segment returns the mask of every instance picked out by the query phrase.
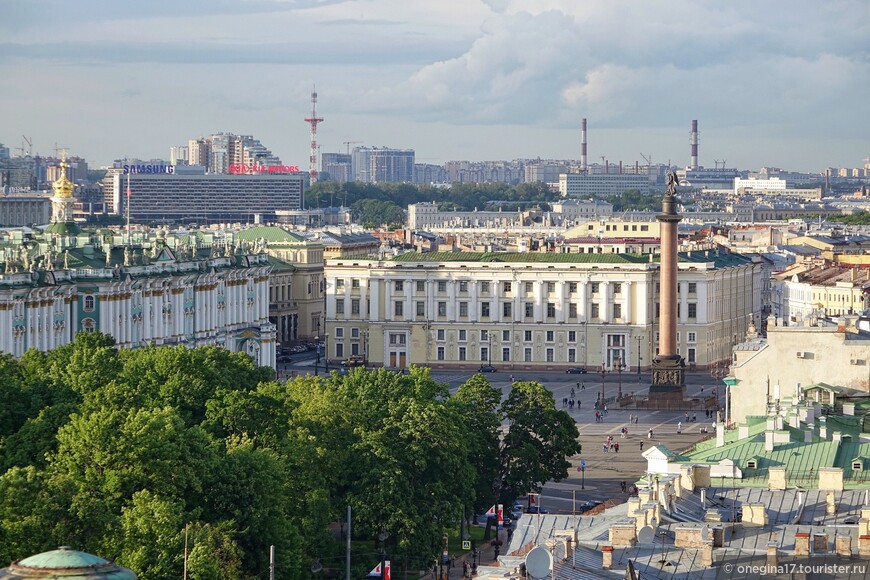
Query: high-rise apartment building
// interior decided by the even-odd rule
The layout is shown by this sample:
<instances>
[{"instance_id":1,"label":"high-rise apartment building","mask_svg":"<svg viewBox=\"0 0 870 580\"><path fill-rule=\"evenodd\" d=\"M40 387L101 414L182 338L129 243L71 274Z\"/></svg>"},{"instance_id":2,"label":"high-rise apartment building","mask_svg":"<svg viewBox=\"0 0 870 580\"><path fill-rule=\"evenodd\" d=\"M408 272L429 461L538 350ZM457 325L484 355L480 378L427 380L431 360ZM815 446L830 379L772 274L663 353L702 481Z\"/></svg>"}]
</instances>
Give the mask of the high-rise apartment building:
<instances>
[{"instance_id":1,"label":"high-rise apartment building","mask_svg":"<svg viewBox=\"0 0 870 580\"><path fill-rule=\"evenodd\" d=\"M356 180L368 183L393 182L414 183L414 171L415 151L411 149L397 149L370 147L355 147L352 154L351 163L351 170Z\"/></svg>"},{"instance_id":2,"label":"high-rise apartment building","mask_svg":"<svg viewBox=\"0 0 870 580\"><path fill-rule=\"evenodd\" d=\"M256 165L267 166L277 166L282 165L281 160L251 135L237 135L230 133L217 133L206 137L189 140L187 148L187 159L189 165L201 165L210 173L230 173L233 165L239 165L252 166Z\"/></svg>"}]
</instances>

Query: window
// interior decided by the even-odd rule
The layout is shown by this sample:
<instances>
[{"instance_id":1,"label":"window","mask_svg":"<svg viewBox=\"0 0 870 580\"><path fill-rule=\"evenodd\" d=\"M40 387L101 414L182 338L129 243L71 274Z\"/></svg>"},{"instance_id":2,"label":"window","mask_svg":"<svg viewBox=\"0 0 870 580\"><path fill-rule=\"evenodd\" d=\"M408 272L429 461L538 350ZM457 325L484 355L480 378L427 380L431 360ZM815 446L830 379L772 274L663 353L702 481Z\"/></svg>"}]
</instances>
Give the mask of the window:
<instances>
[{"instance_id":1,"label":"window","mask_svg":"<svg viewBox=\"0 0 870 580\"><path fill-rule=\"evenodd\" d=\"M655 312L654 317L655 315L655 320L659 320L660 312L660 305L657 301L655 304Z\"/></svg>"},{"instance_id":2,"label":"window","mask_svg":"<svg viewBox=\"0 0 870 580\"><path fill-rule=\"evenodd\" d=\"M524 341L527 342L531 342L532 340L532 331L528 330L524 331Z\"/></svg>"},{"instance_id":3,"label":"window","mask_svg":"<svg viewBox=\"0 0 870 580\"><path fill-rule=\"evenodd\" d=\"M687 335L687 342L690 343L696 343L696 333L694 332L688 332Z\"/></svg>"},{"instance_id":4,"label":"window","mask_svg":"<svg viewBox=\"0 0 870 580\"><path fill-rule=\"evenodd\" d=\"M620 304L613 304L613 318L616 319L621 319L622 317L622 305Z\"/></svg>"},{"instance_id":5,"label":"window","mask_svg":"<svg viewBox=\"0 0 870 580\"><path fill-rule=\"evenodd\" d=\"M459 305L459 316L462 317L467 317L468 315L468 302L460 302Z\"/></svg>"},{"instance_id":6,"label":"window","mask_svg":"<svg viewBox=\"0 0 870 580\"><path fill-rule=\"evenodd\" d=\"M389 336L389 342L390 346L406 346L406 335L402 333L390 333Z\"/></svg>"},{"instance_id":7,"label":"window","mask_svg":"<svg viewBox=\"0 0 870 580\"><path fill-rule=\"evenodd\" d=\"M442 293L446 292L447 288L447 282L442 280L437 282L437 291Z\"/></svg>"},{"instance_id":8,"label":"window","mask_svg":"<svg viewBox=\"0 0 870 580\"><path fill-rule=\"evenodd\" d=\"M569 317L572 318L577 318L578 314L577 313L577 304L575 303L570 303L569 306Z\"/></svg>"},{"instance_id":9,"label":"window","mask_svg":"<svg viewBox=\"0 0 870 580\"><path fill-rule=\"evenodd\" d=\"M415 305L416 307L416 316L421 317L425 316L425 303L421 301L417 301Z\"/></svg>"},{"instance_id":10,"label":"window","mask_svg":"<svg viewBox=\"0 0 870 580\"><path fill-rule=\"evenodd\" d=\"M484 362L488 361L489 357L489 352L488 347L481 347L480 350L480 362Z\"/></svg>"},{"instance_id":11,"label":"window","mask_svg":"<svg viewBox=\"0 0 870 580\"><path fill-rule=\"evenodd\" d=\"M482 281L481 284L481 293L486 294L490 293L490 282L488 281Z\"/></svg>"},{"instance_id":12,"label":"window","mask_svg":"<svg viewBox=\"0 0 870 580\"><path fill-rule=\"evenodd\" d=\"M463 329L464 330L459 330L458 337L459 335L459 341L464 342L467 340L467 331Z\"/></svg>"},{"instance_id":13,"label":"window","mask_svg":"<svg viewBox=\"0 0 870 580\"><path fill-rule=\"evenodd\" d=\"M359 328L355 327L354 327L352 328L351 329L351 338L358 338L359 336Z\"/></svg>"},{"instance_id":14,"label":"window","mask_svg":"<svg viewBox=\"0 0 870 580\"><path fill-rule=\"evenodd\" d=\"M547 348L546 351L546 362L554 362L554 349L552 348Z\"/></svg>"},{"instance_id":15,"label":"window","mask_svg":"<svg viewBox=\"0 0 870 580\"><path fill-rule=\"evenodd\" d=\"M358 279L351 279L351 288L354 289L358 289L360 286L360 284Z\"/></svg>"},{"instance_id":16,"label":"window","mask_svg":"<svg viewBox=\"0 0 870 580\"><path fill-rule=\"evenodd\" d=\"M438 302L437 304L437 308L438 316L442 317L446 316L446 302Z\"/></svg>"},{"instance_id":17,"label":"window","mask_svg":"<svg viewBox=\"0 0 870 580\"><path fill-rule=\"evenodd\" d=\"M524 362L531 362L532 360L532 349L530 348L525 348L524 351Z\"/></svg>"},{"instance_id":18,"label":"window","mask_svg":"<svg viewBox=\"0 0 870 580\"><path fill-rule=\"evenodd\" d=\"M532 317L534 313L533 303L529 302L525 302L527 303L524 303L524 313L525 317Z\"/></svg>"},{"instance_id":19,"label":"window","mask_svg":"<svg viewBox=\"0 0 870 580\"><path fill-rule=\"evenodd\" d=\"M696 349L694 348L689 348L687 351L687 362L691 364L697 363L696 362Z\"/></svg>"},{"instance_id":20,"label":"window","mask_svg":"<svg viewBox=\"0 0 870 580\"><path fill-rule=\"evenodd\" d=\"M548 294L551 294L555 292L555 283L553 282L547 282L546 285L546 289Z\"/></svg>"},{"instance_id":21,"label":"window","mask_svg":"<svg viewBox=\"0 0 870 580\"><path fill-rule=\"evenodd\" d=\"M621 292L621 288L622 284L620 283L614 283L613 286L613 290L614 294L620 294Z\"/></svg>"},{"instance_id":22,"label":"window","mask_svg":"<svg viewBox=\"0 0 870 580\"><path fill-rule=\"evenodd\" d=\"M437 360L441 361L445 360L445 347L441 346L440 346L438 347L437 348Z\"/></svg>"},{"instance_id":23,"label":"window","mask_svg":"<svg viewBox=\"0 0 870 580\"><path fill-rule=\"evenodd\" d=\"M349 346L351 346L351 355L359 355L359 344L357 343L353 343Z\"/></svg>"},{"instance_id":24,"label":"window","mask_svg":"<svg viewBox=\"0 0 870 580\"><path fill-rule=\"evenodd\" d=\"M547 303L547 317L550 318L554 318L556 314L555 305L555 303L549 302L551 303Z\"/></svg>"},{"instance_id":25,"label":"window","mask_svg":"<svg viewBox=\"0 0 870 580\"><path fill-rule=\"evenodd\" d=\"M394 303L394 315L397 316L401 316L404 314L403 309L403 302L399 301L398 301Z\"/></svg>"},{"instance_id":26,"label":"window","mask_svg":"<svg viewBox=\"0 0 870 580\"><path fill-rule=\"evenodd\" d=\"M342 327L336 327L335 330L335 337L338 338L344 338L344 328Z\"/></svg>"},{"instance_id":27,"label":"window","mask_svg":"<svg viewBox=\"0 0 870 580\"><path fill-rule=\"evenodd\" d=\"M697 283L691 282L689 283L688 284L688 293L691 294L696 294L697 292Z\"/></svg>"},{"instance_id":28,"label":"window","mask_svg":"<svg viewBox=\"0 0 870 580\"><path fill-rule=\"evenodd\" d=\"M572 363L576 362L576 350L573 348L569 348L567 351L568 362Z\"/></svg>"},{"instance_id":29,"label":"window","mask_svg":"<svg viewBox=\"0 0 870 580\"><path fill-rule=\"evenodd\" d=\"M576 341L576 331L569 331L568 334L568 342L571 343L575 343Z\"/></svg>"},{"instance_id":30,"label":"window","mask_svg":"<svg viewBox=\"0 0 870 580\"><path fill-rule=\"evenodd\" d=\"M688 306L688 318L693 319L697 317L697 304L695 303L689 303Z\"/></svg>"},{"instance_id":31,"label":"window","mask_svg":"<svg viewBox=\"0 0 870 580\"><path fill-rule=\"evenodd\" d=\"M553 342L554 340L554 331L549 330L547 331L546 332L546 341L549 342Z\"/></svg>"},{"instance_id":32,"label":"window","mask_svg":"<svg viewBox=\"0 0 870 580\"><path fill-rule=\"evenodd\" d=\"M530 293L533 292L533 285L531 282L528 282L524 283L524 289L526 293Z\"/></svg>"},{"instance_id":33,"label":"window","mask_svg":"<svg viewBox=\"0 0 870 580\"><path fill-rule=\"evenodd\" d=\"M84 299L84 304L83 308L85 312L90 312L94 311L95 307L95 297L91 295L87 295Z\"/></svg>"},{"instance_id":34,"label":"window","mask_svg":"<svg viewBox=\"0 0 870 580\"><path fill-rule=\"evenodd\" d=\"M595 294L599 293L599 283L597 282L593 282L595 283L591 283L591 293Z\"/></svg>"},{"instance_id":35,"label":"window","mask_svg":"<svg viewBox=\"0 0 870 580\"><path fill-rule=\"evenodd\" d=\"M339 314L344 314L345 310L345 300L343 299L336 299L336 313Z\"/></svg>"},{"instance_id":36,"label":"window","mask_svg":"<svg viewBox=\"0 0 870 580\"><path fill-rule=\"evenodd\" d=\"M644 232L649 231L649 226L647 225L641 225L640 227L640 231Z\"/></svg>"},{"instance_id":37,"label":"window","mask_svg":"<svg viewBox=\"0 0 870 580\"><path fill-rule=\"evenodd\" d=\"M84 331L89 332L94 332L96 328L96 324L94 318L84 318L81 323Z\"/></svg>"},{"instance_id":38,"label":"window","mask_svg":"<svg viewBox=\"0 0 870 580\"><path fill-rule=\"evenodd\" d=\"M336 288L339 289L343 289L344 287L344 280L342 279L336 279Z\"/></svg>"},{"instance_id":39,"label":"window","mask_svg":"<svg viewBox=\"0 0 870 580\"><path fill-rule=\"evenodd\" d=\"M510 282L503 282L503 291L506 293L510 293L512 289L512 283Z\"/></svg>"},{"instance_id":40,"label":"window","mask_svg":"<svg viewBox=\"0 0 870 580\"><path fill-rule=\"evenodd\" d=\"M403 281L395 281L394 284L394 288L396 292L400 292L403 291Z\"/></svg>"},{"instance_id":41,"label":"window","mask_svg":"<svg viewBox=\"0 0 870 580\"><path fill-rule=\"evenodd\" d=\"M335 348L335 354L336 358L343 358L344 354L344 347L343 343L336 343Z\"/></svg>"},{"instance_id":42,"label":"window","mask_svg":"<svg viewBox=\"0 0 870 580\"><path fill-rule=\"evenodd\" d=\"M578 286L576 282L570 282L569 285L569 293L573 294L577 292L577 290Z\"/></svg>"},{"instance_id":43,"label":"window","mask_svg":"<svg viewBox=\"0 0 870 580\"><path fill-rule=\"evenodd\" d=\"M503 348L502 349L502 361L505 362L510 362L510 348L506 347L505 347Z\"/></svg>"},{"instance_id":44,"label":"window","mask_svg":"<svg viewBox=\"0 0 870 580\"><path fill-rule=\"evenodd\" d=\"M510 340L510 335L511 331L509 330L503 330L502 333L502 341L505 342L509 342Z\"/></svg>"},{"instance_id":45,"label":"window","mask_svg":"<svg viewBox=\"0 0 870 580\"><path fill-rule=\"evenodd\" d=\"M482 341L488 341L489 339L489 331L485 329L481 330L479 334L481 342Z\"/></svg>"},{"instance_id":46,"label":"window","mask_svg":"<svg viewBox=\"0 0 870 580\"><path fill-rule=\"evenodd\" d=\"M466 359L466 347L459 347L458 352L458 360L463 361L467 360Z\"/></svg>"},{"instance_id":47,"label":"window","mask_svg":"<svg viewBox=\"0 0 870 580\"><path fill-rule=\"evenodd\" d=\"M468 282L466 281L460 281L459 284L459 291L464 293L468 291Z\"/></svg>"},{"instance_id":48,"label":"window","mask_svg":"<svg viewBox=\"0 0 870 580\"><path fill-rule=\"evenodd\" d=\"M360 311L360 300L358 299L352 299L351 302L351 313L354 315L359 315Z\"/></svg>"},{"instance_id":49,"label":"window","mask_svg":"<svg viewBox=\"0 0 870 580\"><path fill-rule=\"evenodd\" d=\"M438 329L436 332L436 339L440 341L446 340L445 339L445 330L443 329Z\"/></svg>"},{"instance_id":50,"label":"window","mask_svg":"<svg viewBox=\"0 0 870 580\"><path fill-rule=\"evenodd\" d=\"M512 316L512 303L510 302L504 302L503 305L503 318L510 319Z\"/></svg>"},{"instance_id":51,"label":"window","mask_svg":"<svg viewBox=\"0 0 870 580\"><path fill-rule=\"evenodd\" d=\"M485 302L481 303L481 317L487 317L487 319L490 315L490 303L488 302Z\"/></svg>"},{"instance_id":52,"label":"window","mask_svg":"<svg viewBox=\"0 0 870 580\"><path fill-rule=\"evenodd\" d=\"M599 318L599 305L596 303L592 303L590 309L590 314L591 318L595 319Z\"/></svg>"}]
</instances>

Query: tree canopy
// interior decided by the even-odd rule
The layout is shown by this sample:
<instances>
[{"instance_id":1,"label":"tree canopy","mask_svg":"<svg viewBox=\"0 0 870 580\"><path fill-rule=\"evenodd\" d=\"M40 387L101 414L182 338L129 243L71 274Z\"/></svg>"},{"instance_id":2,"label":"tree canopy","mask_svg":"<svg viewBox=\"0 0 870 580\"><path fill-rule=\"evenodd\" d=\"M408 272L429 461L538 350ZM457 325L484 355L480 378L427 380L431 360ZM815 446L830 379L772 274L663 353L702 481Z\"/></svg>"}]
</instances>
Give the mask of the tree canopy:
<instances>
[{"instance_id":1,"label":"tree canopy","mask_svg":"<svg viewBox=\"0 0 870 580\"><path fill-rule=\"evenodd\" d=\"M247 355L214 348L156 347L118 351L108 335L81 333L73 343L46 354L30 351L20 359L0 357L0 388L5 401L0 420L0 562L9 562L63 544L114 559L146 578L179 578L186 537L190 578L256 578L269 568L269 546L275 545L281 578L308 578L311 561L318 557L326 570L342 575L344 558L329 525L342 519L347 505L353 508L354 538L371 540L382 530L389 534L386 547L396 570L423 570L440 553L443 532L458 522L463 506L481 512L498 499L505 502L567 474L567 457L577 452L577 428L541 383L517 383L505 401L481 374L472 376L453 396L424 369L412 367L410 374L358 369L325 377L302 376L284 383L275 381L273 369L257 367ZM377 556L365 551L354 556L355 576L360 577L373 567Z\"/></svg>"}]
</instances>

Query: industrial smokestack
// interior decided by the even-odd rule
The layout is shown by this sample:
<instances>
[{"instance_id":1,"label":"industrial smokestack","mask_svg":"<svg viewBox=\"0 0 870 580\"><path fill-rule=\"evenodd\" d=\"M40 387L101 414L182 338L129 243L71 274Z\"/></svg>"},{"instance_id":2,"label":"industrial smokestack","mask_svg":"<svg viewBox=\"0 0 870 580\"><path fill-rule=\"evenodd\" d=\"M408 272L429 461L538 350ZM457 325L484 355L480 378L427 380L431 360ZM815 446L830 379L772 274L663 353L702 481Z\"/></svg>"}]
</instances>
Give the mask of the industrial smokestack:
<instances>
[{"instance_id":1,"label":"industrial smokestack","mask_svg":"<svg viewBox=\"0 0 870 580\"><path fill-rule=\"evenodd\" d=\"M698 145L699 141L698 128L698 120L692 120L691 139L691 154L690 169L697 170L698 168Z\"/></svg>"},{"instance_id":2,"label":"industrial smokestack","mask_svg":"<svg viewBox=\"0 0 870 580\"><path fill-rule=\"evenodd\" d=\"M587 170L587 119L583 117L581 124L581 146L580 169L584 171Z\"/></svg>"}]
</instances>

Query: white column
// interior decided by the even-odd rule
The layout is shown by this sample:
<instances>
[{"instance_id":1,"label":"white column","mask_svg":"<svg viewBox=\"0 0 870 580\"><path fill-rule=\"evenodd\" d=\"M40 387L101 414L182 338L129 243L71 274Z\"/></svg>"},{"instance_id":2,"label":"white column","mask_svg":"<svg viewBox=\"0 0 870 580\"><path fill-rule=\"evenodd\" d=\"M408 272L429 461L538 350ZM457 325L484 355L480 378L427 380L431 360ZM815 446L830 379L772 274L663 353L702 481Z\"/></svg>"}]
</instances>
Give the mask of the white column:
<instances>
[{"instance_id":1,"label":"white column","mask_svg":"<svg viewBox=\"0 0 870 580\"><path fill-rule=\"evenodd\" d=\"M437 316L436 297L435 297L437 286L435 280L428 280L425 282L426 302L427 302L426 309L426 318L429 320L436 320Z\"/></svg>"},{"instance_id":2,"label":"white column","mask_svg":"<svg viewBox=\"0 0 870 580\"><path fill-rule=\"evenodd\" d=\"M380 301L381 291L381 286L385 283L382 278L368 279L369 298L370 308L369 320L374 321L380 321L382 317Z\"/></svg>"},{"instance_id":3,"label":"white column","mask_svg":"<svg viewBox=\"0 0 870 580\"><path fill-rule=\"evenodd\" d=\"M632 324L632 319L631 305L632 299L632 289L634 285L631 281L627 281L623 283L623 304L622 309L623 318L626 324Z\"/></svg>"},{"instance_id":4,"label":"white column","mask_svg":"<svg viewBox=\"0 0 870 580\"><path fill-rule=\"evenodd\" d=\"M457 282L451 279L447 281L447 318L449 322L455 322L457 319L457 310L456 306L457 294Z\"/></svg>"},{"instance_id":5,"label":"white column","mask_svg":"<svg viewBox=\"0 0 870 580\"><path fill-rule=\"evenodd\" d=\"M403 285L404 295L404 303L403 312L405 321L414 321L415 313L413 297L413 280L405 280Z\"/></svg>"},{"instance_id":6,"label":"white column","mask_svg":"<svg viewBox=\"0 0 870 580\"><path fill-rule=\"evenodd\" d=\"M394 306L392 303L394 287L395 282L391 279L386 279L384 282L386 286L385 290L384 319L387 321L392 320L395 311Z\"/></svg>"},{"instance_id":7,"label":"white column","mask_svg":"<svg viewBox=\"0 0 870 580\"><path fill-rule=\"evenodd\" d=\"M679 282L680 287L679 292L679 323L684 325L687 321L688 305L688 282L684 281Z\"/></svg>"},{"instance_id":8,"label":"white column","mask_svg":"<svg viewBox=\"0 0 870 580\"><path fill-rule=\"evenodd\" d=\"M479 283L476 279L469 281L469 321L473 323L479 321L481 304L482 300L479 294Z\"/></svg>"},{"instance_id":9,"label":"white column","mask_svg":"<svg viewBox=\"0 0 870 580\"><path fill-rule=\"evenodd\" d=\"M568 317L569 311L568 304L569 300L568 295L568 285L563 281L558 281L556 284L558 301L556 305L557 311L557 322L561 322L565 323L568 322Z\"/></svg>"},{"instance_id":10,"label":"white column","mask_svg":"<svg viewBox=\"0 0 870 580\"><path fill-rule=\"evenodd\" d=\"M583 281L578 283L579 295L578 317L582 320L588 322L588 309L587 305L588 299L588 281Z\"/></svg>"},{"instance_id":11,"label":"white column","mask_svg":"<svg viewBox=\"0 0 870 580\"><path fill-rule=\"evenodd\" d=\"M513 296L513 321L523 321L524 313L523 297L524 287L524 283L516 280L512 286ZM514 350L512 346L512 355Z\"/></svg>"},{"instance_id":12,"label":"white column","mask_svg":"<svg viewBox=\"0 0 870 580\"><path fill-rule=\"evenodd\" d=\"M599 286L601 292L602 300L600 308L600 312L602 321L610 323L612 320L612 315L610 302L611 300L611 286L610 282L601 282Z\"/></svg>"},{"instance_id":13,"label":"white column","mask_svg":"<svg viewBox=\"0 0 870 580\"><path fill-rule=\"evenodd\" d=\"M545 286L543 281L538 280L534 282L534 321L539 323L544 321L544 305L545 301L544 290Z\"/></svg>"}]
</instances>

